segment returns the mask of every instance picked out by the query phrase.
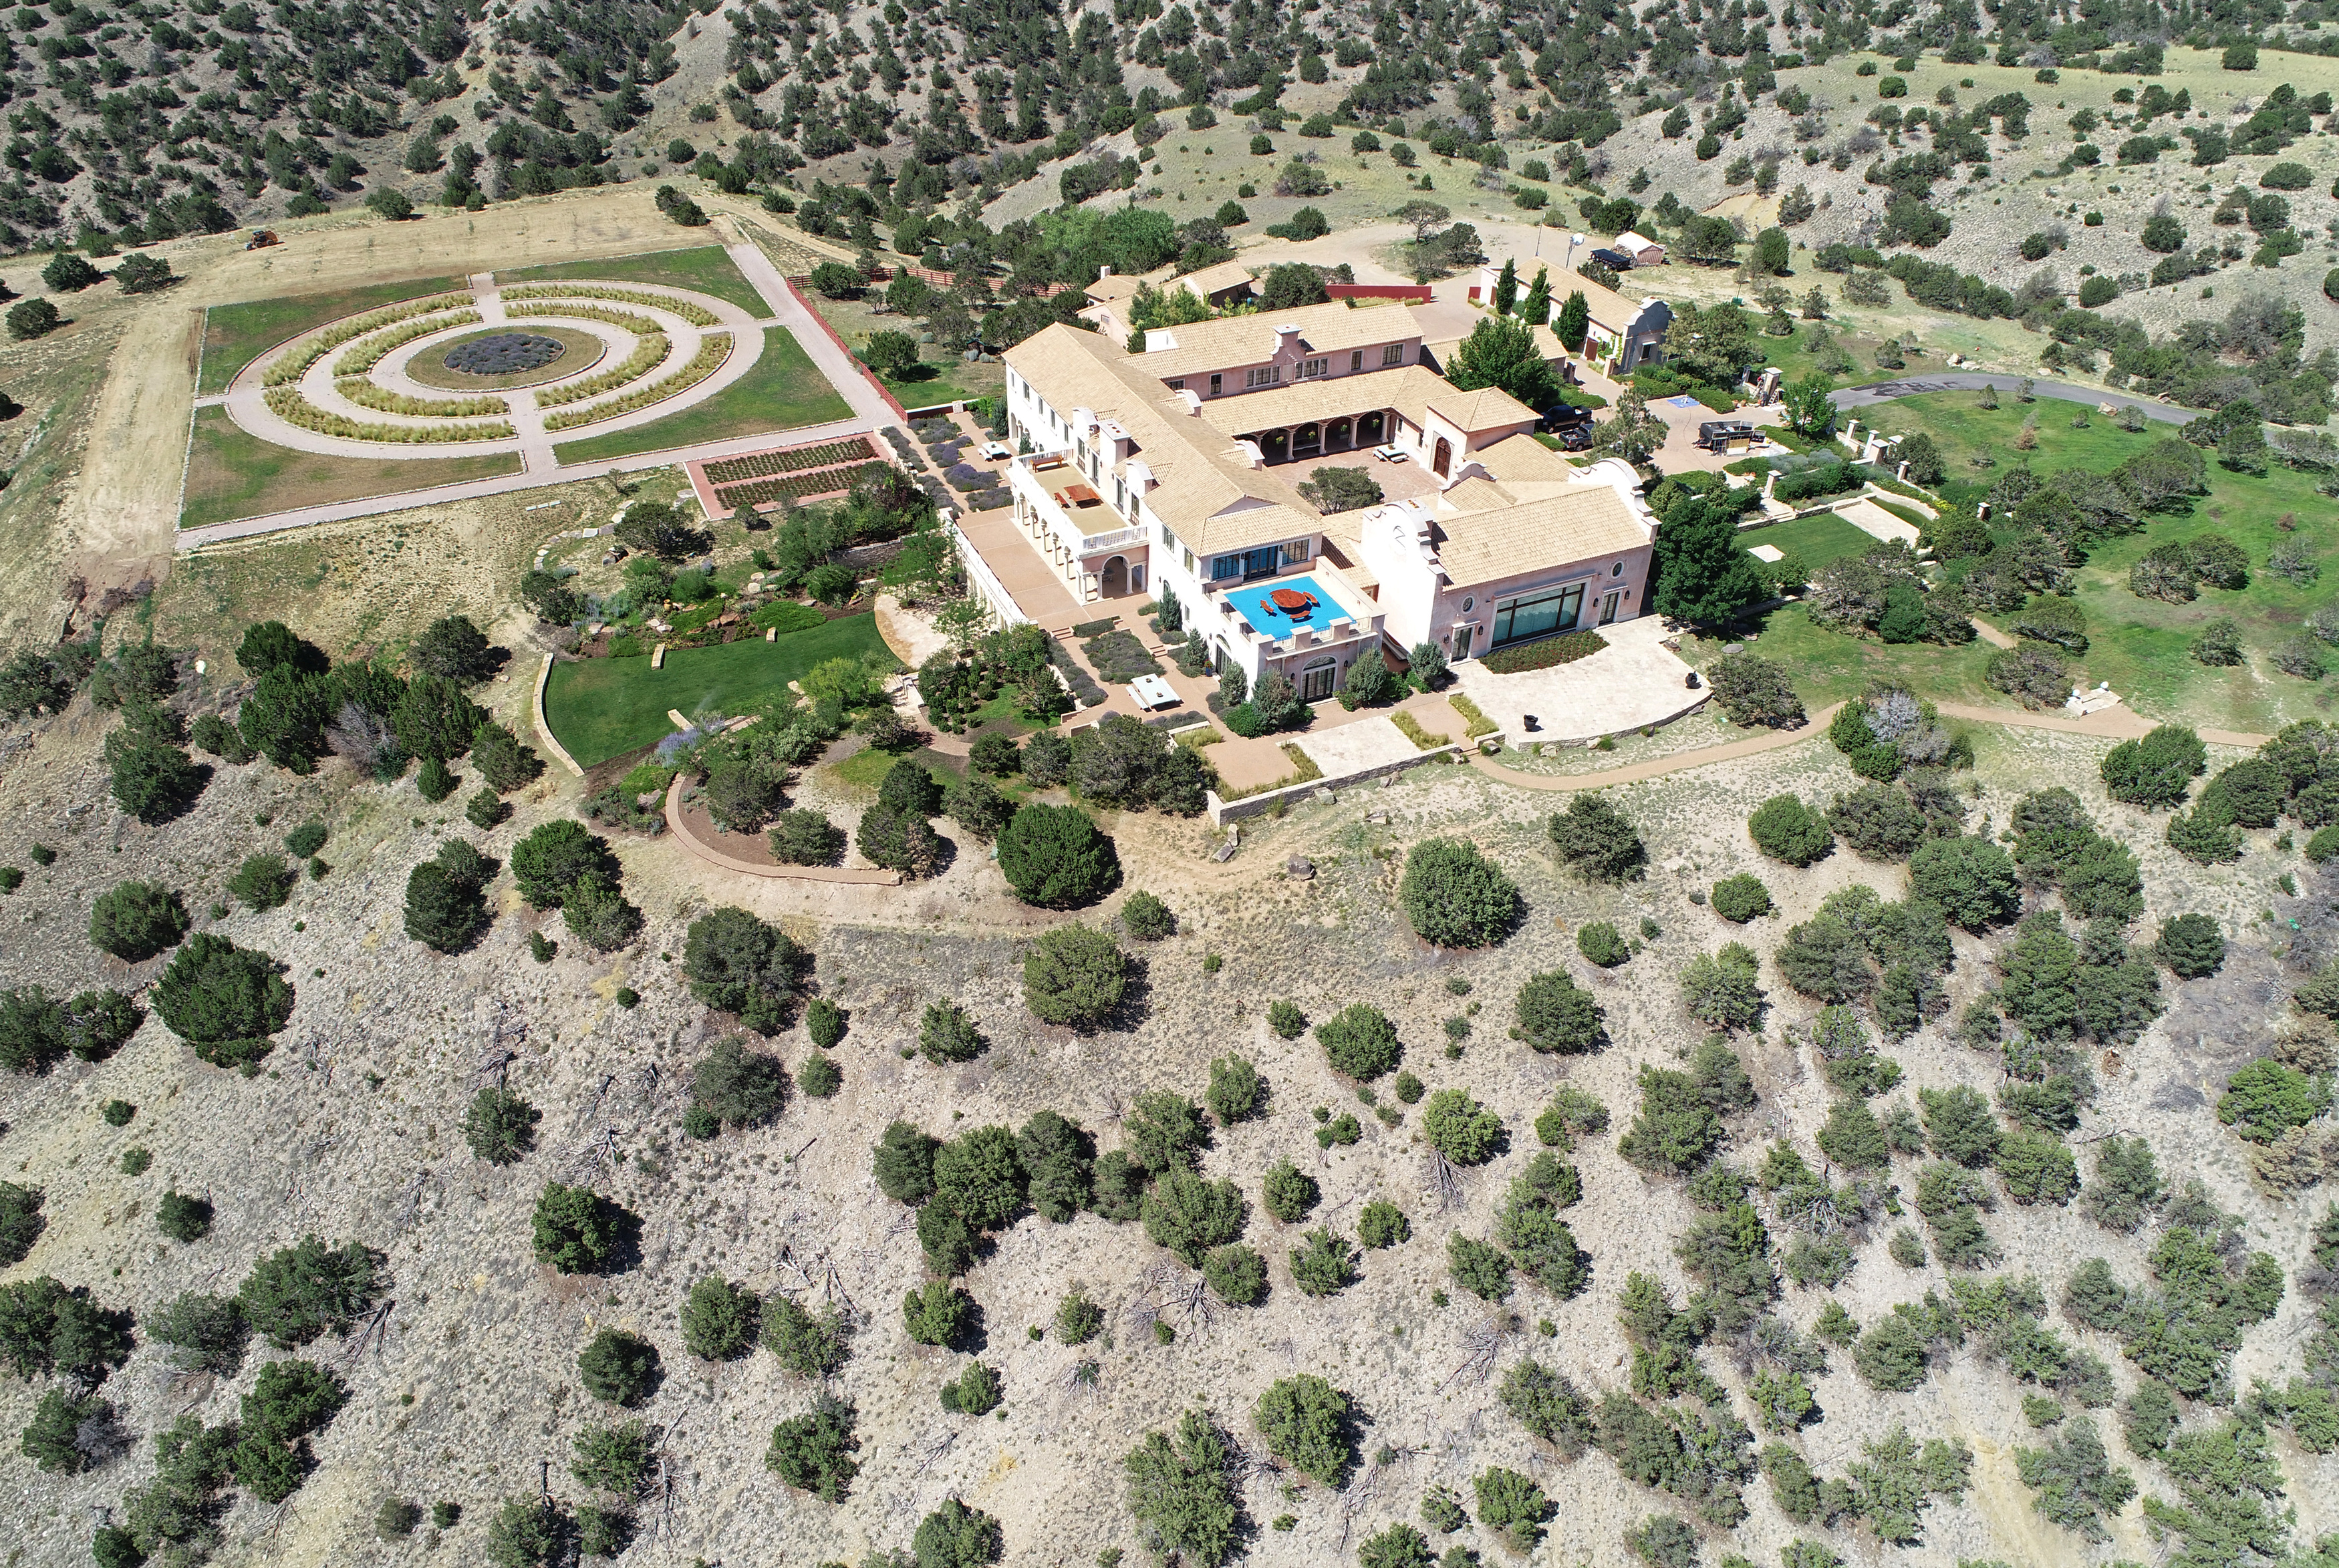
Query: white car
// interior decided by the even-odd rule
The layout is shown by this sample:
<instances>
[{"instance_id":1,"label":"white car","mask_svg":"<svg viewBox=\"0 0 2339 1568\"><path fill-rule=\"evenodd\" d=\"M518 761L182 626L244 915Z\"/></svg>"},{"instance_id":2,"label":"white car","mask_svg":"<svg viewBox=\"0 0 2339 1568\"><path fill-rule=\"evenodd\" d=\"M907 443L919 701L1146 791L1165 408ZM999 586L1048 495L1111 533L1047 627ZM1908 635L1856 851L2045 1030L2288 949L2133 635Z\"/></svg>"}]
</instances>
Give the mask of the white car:
<instances>
[{"instance_id":1,"label":"white car","mask_svg":"<svg viewBox=\"0 0 2339 1568\"><path fill-rule=\"evenodd\" d=\"M1393 463L1401 463L1408 460L1409 454L1402 449L1393 444L1379 447L1374 449L1373 455L1379 460Z\"/></svg>"},{"instance_id":2,"label":"white car","mask_svg":"<svg viewBox=\"0 0 2339 1568\"><path fill-rule=\"evenodd\" d=\"M996 440L990 440L983 443L978 449L980 456L986 459L1004 459L1012 456L1012 450L1005 443Z\"/></svg>"}]
</instances>

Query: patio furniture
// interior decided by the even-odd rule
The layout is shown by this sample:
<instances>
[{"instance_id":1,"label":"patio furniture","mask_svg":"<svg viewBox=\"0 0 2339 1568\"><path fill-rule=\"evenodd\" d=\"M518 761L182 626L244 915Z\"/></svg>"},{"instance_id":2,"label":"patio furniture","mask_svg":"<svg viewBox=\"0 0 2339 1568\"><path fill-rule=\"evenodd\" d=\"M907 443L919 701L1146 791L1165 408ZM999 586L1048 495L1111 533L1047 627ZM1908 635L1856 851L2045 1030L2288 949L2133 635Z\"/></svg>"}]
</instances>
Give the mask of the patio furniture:
<instances>
[{"instance_id":1,"label":"patio furniture","mask_svg":"<svg viewBox=\"0 0 2339 1568\"><path fill-rule=\"evenodd\" d=\"M1295 619L1305 618L1314 608L1316 602L1314 596L1296 589L1277 588L1268 596L1274 606L1287 616Z\"/></svg>"},{"instance_id":2,"label":"patio furniture","mask_svg":"<svg viewBox=\"0 0 2339 1568\"><path fill-rule=\"evenodd\" d=\"M1401 463L1407 460L1408 455L1405 450L1393 444L1377 447L1373 452L1374 457L1379 460L1391 463Z\"/></svg>"},{"instance_id":3,"label":"patio furniture","mask_svg":"<svg viewBox=\"0 0 2339 1568\"><path fill-rule=\"evenodd\" d=\"M1153 675L1140 676L1129 687L1134 700L1140 708L1149 711L1175 705L1181 701L1175 690L1163 676Z\"/></svg>"},{"instance_id":4,"label":"patio furniture","mask_svg":"<svg viewBox=\"0 0 2339 1568\"><path fill-rule=\"evenodd\" d=\"M1011 449L1002 441L990 440L982 444L978 449L980 457L991 460L1005 459L1012 456Z\"/></svg>"}]
</instances>

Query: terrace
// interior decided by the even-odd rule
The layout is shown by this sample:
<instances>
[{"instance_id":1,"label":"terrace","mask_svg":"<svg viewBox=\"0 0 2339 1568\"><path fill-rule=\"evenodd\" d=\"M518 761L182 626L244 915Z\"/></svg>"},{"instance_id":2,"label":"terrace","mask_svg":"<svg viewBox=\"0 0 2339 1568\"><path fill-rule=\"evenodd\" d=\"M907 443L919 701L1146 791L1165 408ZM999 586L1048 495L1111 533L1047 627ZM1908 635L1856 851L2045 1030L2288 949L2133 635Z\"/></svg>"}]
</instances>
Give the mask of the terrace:
<instances>
[{"instance_id":1,"label":"terrace","mask_svg":"<svg viewBox=\"0 0 2339 1568\"><path fill-rule=\"evenodd\" d=\"M1147 589L1147 532L1113 510L1077 468L1058 453L1018 457L1006 465L1016 527L1076 601L1084 604L1142 594Z\"/></svg>"}]
</instances>

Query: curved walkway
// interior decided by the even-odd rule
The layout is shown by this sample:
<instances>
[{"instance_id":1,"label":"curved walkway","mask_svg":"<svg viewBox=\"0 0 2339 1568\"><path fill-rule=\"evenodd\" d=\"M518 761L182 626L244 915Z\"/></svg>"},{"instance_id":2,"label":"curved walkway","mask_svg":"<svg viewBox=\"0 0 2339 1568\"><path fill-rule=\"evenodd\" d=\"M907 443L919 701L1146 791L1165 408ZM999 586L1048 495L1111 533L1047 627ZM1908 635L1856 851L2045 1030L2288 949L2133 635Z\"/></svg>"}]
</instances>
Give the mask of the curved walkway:
<instances>
[{"instance_id":1,"label":"curved walkway","mask_svg":"<svg viewBox=\"0 0 2339 1568\"><path fill-rule=\"evenodd\" d=\"M528 474L546 475L558 468L552 443L537 403L537 394L595 373L590 366L545 386L505 393L514 436L470 441L382 442L330 435L294 424L267 407L268 369L313 334L305 334L241 371L222 400L232 420L253 435L294 450L326 456L414 460L518 453ZM558 434L566 440L620 431L668 418L720 393L752 371L766 342L759 322L748 311L713 296L676 288L611 281L598 284L689 302L716 316L716 325L701 329L673 311L627 301L631 311L657 321L675 347L665 361L637 379L645 385L689 363L706 336L727 331L734 345L718 369L666 399ZM391 390L434 398L448 394L406 382L400 371L410 359L482 326L510 321L493 274L479 274L468 281L479 321L449 325L395 349L369 372ZM396 427L420 428L449 422L439 418L384 413L350 403L339 393L334 366L341 350L321 355L294 384L312 405L345 418ZM608 347L630 353L634 334L588 318L530 313L526 321L565 324L601 339ZM581 298L578 304L599 310L618 306ZM597 286L595 280L577 280L578 286ZM541 304L557 305L559 300L547 295Z\"/></svg>"},{"instance_id":2,"label":"curved walkway","mask_svg":"<svg viewBox=\"0 0 2339 1568\"><path fill-rule=\"evenodd\" d=\"M1500 764L1476 752L1465 753L1478 768L1504 783L1532 791L1568 793L1638 782L1705 765L1784 748L1824 734L1843 704L1837 703L1809 717L1802 725L1596 773L1565 776L1526 774ZM2124 705L2077 719L2058 715L1938 704L1941 716L1965 721L2121 739L2140 738L2157 725ZM2196 731L2206 743L2245 747L2258 747L2271 737L2248 733L2203 729Z\"/></svg>"},{"instance_id":3,"label":"curved walkway","mask_svg":"<svg viewBox=\"0 0 2339 1568\"><path fill-rule=\"evenodd\" d=\"M1891 380L1837 390L1831 395L1837 409L1863 409L1902 398L1953 390L1979 390L1987 386L2013 394L2026 379L2030 381L2034 396L2080 402L2092 406L2108 401L2119 406L2134 406L2148 419L2179 426L2199 416L2200 411L2081 385L1999 373L1945 372L1919 378Z\"/></svg>"},{"instance_id":4,"label":"curved walkway","mask_svg":"<svg viewBox=\"0 0 2339 1568\"><path fill-rule=\"evenodd\" d=\"M795 866L745 861L723 853L696 836L690 828L682 807L683 775L678 774L669 786L665 804L665 820L669 830L690 854L719 868L751 876L859 885L899 886L903 879L899 873L889 870Z\"/></svg>"}]
</instances>

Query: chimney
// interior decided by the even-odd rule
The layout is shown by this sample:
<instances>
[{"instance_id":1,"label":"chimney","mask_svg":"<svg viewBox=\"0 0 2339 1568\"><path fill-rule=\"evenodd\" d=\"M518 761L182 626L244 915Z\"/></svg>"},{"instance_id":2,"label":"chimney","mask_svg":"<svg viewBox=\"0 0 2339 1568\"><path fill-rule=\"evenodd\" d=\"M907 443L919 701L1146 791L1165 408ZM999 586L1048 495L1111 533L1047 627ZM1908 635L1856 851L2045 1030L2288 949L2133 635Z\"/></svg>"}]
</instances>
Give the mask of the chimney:
<instances>
[{"instance_id":1,"label":"chimney","mask_svg":"<svg viewBox=\"0 0 2339 1568\"><path fill-rule=\"evenodd\" d=\"M1179 394L1184 407L1185 411L1189 417L1199 417L1202 406L1202 399L1199 393L1190 390L1181 390Z\"/></svg>"},{"instance_id":2,"label":"chimney","mask_svg":"<svg viewBox=\"0 0 2339 1568\"><path fill-rule=\"evenodd\" d=\"M1113 275L1113 267L1110 264L1100 264L1098 275L1100 281Z\"/></svg>"},{"instance_id":3,"label":"chimney","mask_svg":"<svg viewBox=\"0 0 2339 1568\"><path fill-rule=\"evenodd\" d=\"M1298 323L1278 325L1274 330L1277 335L1277 347L1278 350L1294 340L1300 329Z\"/></svg>"}]
</instances>

